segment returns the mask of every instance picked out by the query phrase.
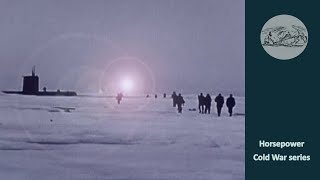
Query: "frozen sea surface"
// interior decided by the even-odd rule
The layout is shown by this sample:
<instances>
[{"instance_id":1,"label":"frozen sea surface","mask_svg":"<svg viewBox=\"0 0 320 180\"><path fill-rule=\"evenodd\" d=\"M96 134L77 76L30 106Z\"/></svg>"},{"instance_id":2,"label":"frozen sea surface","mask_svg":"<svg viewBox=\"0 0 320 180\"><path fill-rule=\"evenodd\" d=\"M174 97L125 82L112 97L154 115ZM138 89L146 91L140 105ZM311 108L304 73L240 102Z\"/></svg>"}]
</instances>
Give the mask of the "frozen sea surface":
<instances>
[{"instance_id":1,"label":"frozen sea surface","mask_svg":"<svg viewBox=\"0 0 320 180\"><path fill-rule=\"evenodd\" d=\"M244 180L245 162L245 108L245 98L236 97L237 104L235 110L235 116L229 118L224 107L222 117L217 117L214 109L212 115L203 115L187 109L197 108L197 101L196 96L185 97L186 103L183 114L177 114L176 109L172 107L171 98L124 98L122 105L117 105L114 98L90 97L44 97L9 95L0 94L0 179L16 180L73 180L77 179L90 180L108 179L123 180L127 179L144 180Z\"/></svg>"}]
</instances>

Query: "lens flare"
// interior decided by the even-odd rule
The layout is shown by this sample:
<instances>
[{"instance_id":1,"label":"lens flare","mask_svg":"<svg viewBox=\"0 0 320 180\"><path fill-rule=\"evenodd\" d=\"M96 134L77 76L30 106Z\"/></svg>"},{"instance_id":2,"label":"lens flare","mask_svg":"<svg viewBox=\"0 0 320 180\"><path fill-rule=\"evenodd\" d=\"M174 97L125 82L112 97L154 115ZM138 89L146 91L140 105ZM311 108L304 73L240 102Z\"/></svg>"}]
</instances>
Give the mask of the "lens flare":
<instances>
[{"instance_id":1,"label":"lens flare","mask_svg":"<svg viewBox=\"0 0 320 180\"><path fill-rule=\"evenodd\" d=\"M128 78L125 78L122 80L120 85L123 92L128 93L132 91L134 87L134 83L133 80L127 77Z\"/></svg>"}]
</instances>

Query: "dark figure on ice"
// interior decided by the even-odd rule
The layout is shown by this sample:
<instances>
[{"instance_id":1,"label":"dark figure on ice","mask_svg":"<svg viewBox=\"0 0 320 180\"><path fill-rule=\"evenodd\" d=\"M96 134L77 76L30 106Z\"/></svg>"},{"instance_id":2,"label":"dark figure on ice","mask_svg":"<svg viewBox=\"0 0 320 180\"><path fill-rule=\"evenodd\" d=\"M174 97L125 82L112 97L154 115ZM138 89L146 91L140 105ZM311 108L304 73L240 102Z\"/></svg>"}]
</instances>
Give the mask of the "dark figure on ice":
<instances>
[{"instance_id":1,"label":"dark figure on ice","mask_svg":"<svg viewBox=\"0 0 320 180\"><path fill-rule=\"evenodd\" d=\"M178 97L175 91L174 91L171 97L172 97L173 101L173 107L176 107L177 103L177 97Z\"/></svg>"},{"instance_id":2,"label":"dark figure on ice","mask_svg":"<svg viewBox=\"0 0 320 180\"><path fill-rule=\"evenodd\" d=\"M120 93L116 96L116 98L119 105L123 97L123 95L124 94Z\"/></svg>"},{"instance_id":3,"label":"dark figure on ice","mask_svg":"<svg viewBox=\"0 0 320 180\"><path fill-rule=\"evenodd\" d=\"M163 97L166 98L166 93L165 94L164 92Z\"/></svg>"},{"instance_id":4,"label":"dark figure on ice","mask_svg":"<svg viewBox=\"0 0 320 180\"><path fill-rule=\"evenodd\" d=\"M210 114L211 108L212 99L210 95L208 93L207 96L205 98L205 114L208 114L206 113Z\"/></svg>"},{"instance_id":5,"label":"dark figure on ice","mask_svg":"<svg viewBox=\"0 0 320 180\"><path fill-rule=\"evenodd\" d=\"M233 110L234 107L236 103L235 104L235 100L232 94L229 94L231 95L227 98L226 103L226 104L228 108L229 116L232 116Z\"/></svg>"},{"instance_id":6,"label":"dark figure on ice","mask_svg":"<svg viewBox=\"0 0 320 180\"><path fill-rule=\"evenodd\" d=\"M179 93L180 94L176 97L176 101L178 108L178 112L181 113L182 113L182 106L184 106L185 102L181 94Z\"/></svg>"},{"instance_id":7,"label":"dark figure on ice","mask_svg":"<svg viewBox=\"0 0 320 180\"><path fill-rule=\"evenodd\" d=\"M205 102L205 98L201 92L199 96L198 94L198 100L199 106L198 104L199 113L202 113L203 115L204 111L204 107L205 103L203 102Z\"/></svg>"},{"instance_id":8,"label":"dark figure on ice","mask_svg":"<svg viewBox=\"0 0 320 180\"><path fill-rule=\"evenodd\" d=\"M222 115L221 114L221 110L223 106L224 102L224 98L220 93L215 99L217 110L218 116Z\"/></svg>"},{"instance_id":9,"label":"dark figure on ice","mask_svg":"<svg viewBox=\"0 0 320 180\"><path fill-rule=\"evenodd\" d=\"M155 99L157 99L157 94L155 94Z\"/></svg>"}]
</instances>

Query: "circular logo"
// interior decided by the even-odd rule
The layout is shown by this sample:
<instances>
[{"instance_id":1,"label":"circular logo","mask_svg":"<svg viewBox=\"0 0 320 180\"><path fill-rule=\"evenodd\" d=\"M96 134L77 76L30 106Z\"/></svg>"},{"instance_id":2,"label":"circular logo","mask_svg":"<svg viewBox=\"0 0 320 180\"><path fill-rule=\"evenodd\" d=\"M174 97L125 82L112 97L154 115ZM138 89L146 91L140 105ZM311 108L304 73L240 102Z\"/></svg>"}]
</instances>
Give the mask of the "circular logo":
<instances>
[{"instance_id":1,"label":"circular logo","mask_svg":"<svg viewBox=\"0 0 320 180\"><path fill-rule=\"evenodd\" d=\"M297 18L293 16L289 15L279 15L273 17L266 22L263 27L261 31L261 35L260 37L261 43L265 51L271 56L277 59L283 60L287 60L292 59L298 56L303 52L307 45L308 41L308 33L306 28L304 24Z\"/></svg>"}]
</instances>

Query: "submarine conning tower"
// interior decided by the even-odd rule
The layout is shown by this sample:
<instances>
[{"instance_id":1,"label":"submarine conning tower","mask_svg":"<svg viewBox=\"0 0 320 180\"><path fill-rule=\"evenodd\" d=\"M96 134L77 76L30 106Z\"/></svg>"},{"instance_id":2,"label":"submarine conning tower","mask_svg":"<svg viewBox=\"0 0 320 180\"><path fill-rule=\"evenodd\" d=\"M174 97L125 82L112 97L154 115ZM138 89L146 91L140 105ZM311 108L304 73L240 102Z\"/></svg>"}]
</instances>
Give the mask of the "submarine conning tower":
<instances>
[{"instance_id":1,"label":"submarine conning tower","mask_svg":"<svg viewBox=\"0 0 320 180\"><path fill-rule=\"evenodd\" d=\"M32 75L30 76L24 76L23 79L23 89L22 93L24 94L31 95L35 95L39 93L39 78L40 77L36 76L35 71L35 66L33 66L32 71Z\"/></svg>"},{"instance_id":2,"label":"submarine conning tower","mask_svg":"<svg viewBox=\"0 0 320 180\"><path fill-rule=\"evenodd\" d=\"M43 91L39 91L39 77L36 75L35 70L35 66L33 66L32 71L32 75L30 76L23 76L23 87L22 91L2 91L3 93L10 94L30 95L45 96L77 96L77 93L73 91L60 91L59 89L56 91L47 91L46 87L43 88Z\"/></svg>"}]
</instances>

